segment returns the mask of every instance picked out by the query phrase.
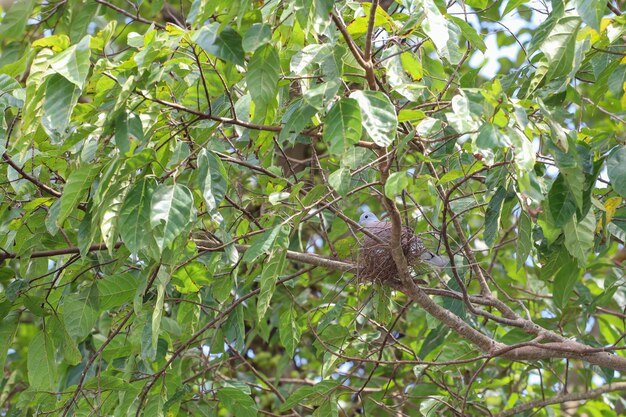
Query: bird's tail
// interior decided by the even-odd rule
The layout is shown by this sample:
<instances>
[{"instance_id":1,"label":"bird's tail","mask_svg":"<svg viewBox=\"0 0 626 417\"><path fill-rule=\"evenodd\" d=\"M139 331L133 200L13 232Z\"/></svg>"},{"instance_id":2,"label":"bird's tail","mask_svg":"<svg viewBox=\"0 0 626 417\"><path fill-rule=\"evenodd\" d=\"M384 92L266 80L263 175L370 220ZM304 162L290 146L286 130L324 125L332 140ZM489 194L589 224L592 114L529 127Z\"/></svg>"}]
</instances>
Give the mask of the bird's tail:
<instances>
[{"instance_id":1,"label":"bird's tail","mask_svg":"<svg viewBox=\"0 0 626 417\"><path fill-rule=\"evenodd\" d=\"M443 267L448 264L448 260L438 255L428 251L426 251L421 254L420 259L434 266L439 267Z\"/></svg>"}]
</instances>

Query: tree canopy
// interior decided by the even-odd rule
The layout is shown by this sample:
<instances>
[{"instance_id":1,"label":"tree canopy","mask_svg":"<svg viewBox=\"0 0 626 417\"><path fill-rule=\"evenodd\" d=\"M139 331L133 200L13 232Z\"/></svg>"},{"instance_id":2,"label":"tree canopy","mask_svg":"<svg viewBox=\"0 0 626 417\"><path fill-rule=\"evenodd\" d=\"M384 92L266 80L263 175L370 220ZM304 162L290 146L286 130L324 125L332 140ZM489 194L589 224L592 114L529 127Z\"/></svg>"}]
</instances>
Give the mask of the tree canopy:
<instances>
[{"instance_id":1,"label":"tree canopy","mask_svg":"<svg viewBox=\"0 0 626 417\"><path fill-rule=\"evenodd\" d=\"M15 0L0 4L0 362L0 415L121 416L471 416L553 415L573 410L583 416L617 416L623 411L626 386L624 261L626 232L626 20L617 4L600 0L375 0L371 2L318 0L151 0ZM393 280L364 279L358 251L365 234L357 219L368 210L389 221ZM401 234L412 229L428 248L450 261L442 269L407 264Z\"/></svg>"}]
</instances>

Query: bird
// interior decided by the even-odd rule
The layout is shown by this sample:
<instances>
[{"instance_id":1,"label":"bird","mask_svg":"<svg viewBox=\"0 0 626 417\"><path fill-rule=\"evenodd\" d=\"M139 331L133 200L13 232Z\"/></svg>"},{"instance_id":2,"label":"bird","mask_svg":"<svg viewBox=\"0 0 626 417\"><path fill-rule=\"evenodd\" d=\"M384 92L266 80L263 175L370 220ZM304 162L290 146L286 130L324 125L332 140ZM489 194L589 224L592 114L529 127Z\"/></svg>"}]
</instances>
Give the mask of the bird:
<instances>
[{"instance_id":1,"label":"bird","mask_svg":"<svg viewBox=\"0 0 626 417\"><path fill-rule=\"evenodd\" d=\"M419 259L433 266L441 268L448 264L448 260L424 248L420 239L416 237L412 230L403 227L402 240L403 248L406 254L407 250L411 253L419 253ZM392 225L390 222L380 221L374 213L370 212L364 212L360 217L359 224L363 226L367 231L376 236L388 245L391 239L391 231ZM373 239L366 234L364 237L363 247L369 249L374 248L380 245L377 241ZM408 241L409 248L404 247ZM382 248L381 254L387 250ZM405 238L408 234L409 238Z\"/></svg>"}]
</instances>

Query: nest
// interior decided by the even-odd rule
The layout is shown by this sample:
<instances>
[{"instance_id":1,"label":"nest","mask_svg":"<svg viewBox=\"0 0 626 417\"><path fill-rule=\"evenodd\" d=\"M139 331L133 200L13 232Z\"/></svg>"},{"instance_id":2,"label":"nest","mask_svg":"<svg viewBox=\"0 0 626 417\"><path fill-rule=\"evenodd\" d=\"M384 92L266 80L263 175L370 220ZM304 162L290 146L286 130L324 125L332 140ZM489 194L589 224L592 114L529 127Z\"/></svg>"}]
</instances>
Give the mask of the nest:
<instances>
[{"instance_id":1,"label":"nest","mask_svg":"<svg viewBox=\"0 0 626 417\"><path fill-rule=\"evenodd\" d=\"M389 243L390 239L390 233L377 233L383 242L378 242L365 234L360 250L358 263L359 269L358 275L360 280L365 281L376 282L388 285L397 285L401 282L395 262L392 255ZM413 230L403 227L401 233L401 245L408 265L414 269L419 266L423 266L425 262L421 260L421 256L426 250L421 240Z\"/></svg>"}]
</instances>

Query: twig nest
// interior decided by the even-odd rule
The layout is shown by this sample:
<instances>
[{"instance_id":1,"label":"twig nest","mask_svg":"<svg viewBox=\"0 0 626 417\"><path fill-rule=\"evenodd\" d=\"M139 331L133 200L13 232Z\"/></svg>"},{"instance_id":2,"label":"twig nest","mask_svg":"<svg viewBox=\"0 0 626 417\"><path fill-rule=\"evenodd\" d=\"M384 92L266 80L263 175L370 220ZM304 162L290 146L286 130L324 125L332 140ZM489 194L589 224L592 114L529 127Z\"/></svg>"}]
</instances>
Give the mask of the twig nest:
<instances>
[{"instance_id":1,"label":"twig nest","mask_svg":"<svg viewBox=\"0 0 626 417\"><path fill-rule=\"evenodd\" d=\"M400 280L395 262L392 256L390 245L391 236L391 232L390 228L385 230L377 231L369 227L368 230L381 239L382 243L375 240L365 235L361 245L358 264L359 268L358 276L360 280L366 281L377 282L389 285L396 285L400 283ZM414 267L425 264L420 258L426 250L420 238L409 228L403 227L401 231L401 245L408 265Z\"/></svg>"}]
</instances>

